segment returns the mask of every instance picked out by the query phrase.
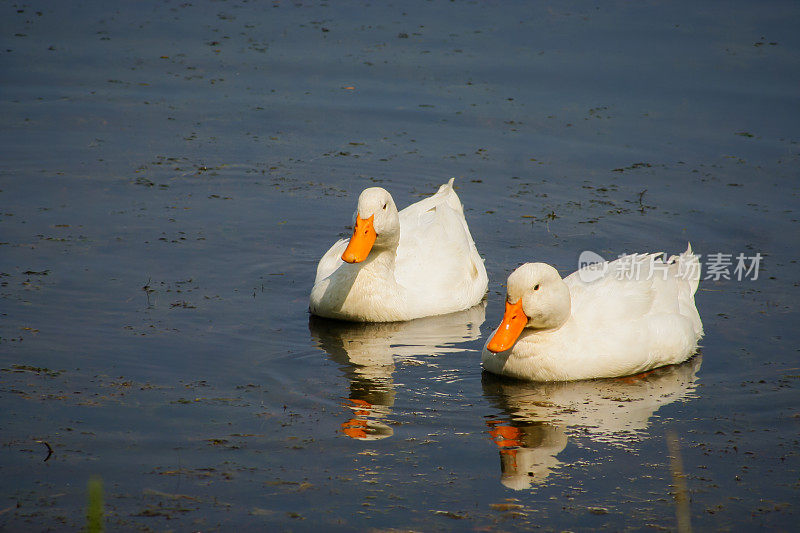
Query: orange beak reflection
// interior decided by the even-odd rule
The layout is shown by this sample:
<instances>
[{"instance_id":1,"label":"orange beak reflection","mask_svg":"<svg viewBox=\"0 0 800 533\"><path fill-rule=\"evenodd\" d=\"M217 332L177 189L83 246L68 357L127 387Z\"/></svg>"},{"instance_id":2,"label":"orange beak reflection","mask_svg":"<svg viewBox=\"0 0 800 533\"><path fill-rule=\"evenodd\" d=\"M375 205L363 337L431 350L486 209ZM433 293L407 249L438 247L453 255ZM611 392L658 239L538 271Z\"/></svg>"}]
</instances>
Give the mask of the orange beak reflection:
<instances>
[{"instance_id":1,"label":"orange beak reflection","mask_svg":"<svg viewBox=\"0 0 800 533\"><path fill-rule=\"evenodd\" d=\"M374 219L374 214L366 219L362 219L358 213L353 234L345 251L342 256L342 260L349 263L355 263L364 261L368 256L373 246L377 236L373 223Z\"/></svg>"},{"instance_id":2,"label":"orange beak reflection","mask_svg":"<svg viewBox=\"0 0 800 533\"><path fill-rule=\"evenodd\" d=\"M514 305L506 301L504 317L497 331L487 345L487 349L494 353L505 351L513 347L528 322L528 318L525 314L522 308L522 297Z\"/></svg>"}]
</instances>

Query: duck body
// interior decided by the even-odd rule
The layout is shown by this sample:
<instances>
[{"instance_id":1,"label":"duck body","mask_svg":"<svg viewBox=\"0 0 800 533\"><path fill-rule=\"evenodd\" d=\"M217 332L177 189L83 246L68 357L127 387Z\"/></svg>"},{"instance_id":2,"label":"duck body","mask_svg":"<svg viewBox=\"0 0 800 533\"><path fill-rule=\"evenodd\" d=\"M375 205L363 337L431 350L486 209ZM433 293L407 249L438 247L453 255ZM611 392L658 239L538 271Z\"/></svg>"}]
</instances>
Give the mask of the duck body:
<instances>
[{"instance_id":1,"label":"duck body","mask_svg":"<svg viewBox=\"0 0 800 533\"><path fill-rule=\"evenodd\" d=\"M324 255L318 264L315 282L311 292L309 307L311 313L323 317L362 322L391 322L450 313L470 308L482 301L488 286L488 279L482 259L478 253L466 222L462 205L454 189L452 179L433 195L398 211L390 194L380 187L365 189L359 197L353 237L336 242Z\"/></svg>"},{"instance_id":2,"label":"duck body","mask_svg":"<svg viewBox=\"0 0 800 533\"><path fill-rule=\"evenodd\" d=\"M656 254L636 254L622 257L615 261L585 267L562 280L555 269L542 263L529 263L518 268L509 278L506 317L487 342L482 353L482 365L488 372L533 381L565 381L626 376L685 361L695 353L703 333L702 323L694 301L700 272L699 262L689 246L686 251L665 261ZM525 318L515 326L511 320L514 313Z\"/></svg>"}]
</instances>

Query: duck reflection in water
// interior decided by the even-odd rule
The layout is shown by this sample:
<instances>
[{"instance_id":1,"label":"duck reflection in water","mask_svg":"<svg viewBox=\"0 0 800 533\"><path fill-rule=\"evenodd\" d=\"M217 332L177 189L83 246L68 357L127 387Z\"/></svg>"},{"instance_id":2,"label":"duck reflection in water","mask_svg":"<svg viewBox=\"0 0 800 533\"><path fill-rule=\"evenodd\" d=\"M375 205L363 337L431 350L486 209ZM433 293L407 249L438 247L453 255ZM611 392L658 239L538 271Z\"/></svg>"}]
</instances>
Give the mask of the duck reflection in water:
<instances>
[{"instance_id":1,"label":"duck reflection in water","mask_svg":"<svg viewBox=\"0 0 800 533\"><path fill-rule=\"evenodd\" d=\"M341 425L342 433L352 438L363 440L381 439L393 435L392 422L389 417L397 395L394 373L398 366L425 364L425 358L464 351L458 344L477 340L481 337L480 328L485 319L485 301L465 311L444 315L427 317L405 322L377 323L354 323L311 316L309 323L312 340L317 347L325 351L331 359L340 365L340 369L349 382L349 396L342 405L351 411L348 420Z\"/></svg>"},{"instance_id":2,"label":"duck reflection in water","mask_svg":"<svg viewBox=\"0 0 800 533\"><path fill-rule=\"evenodd\" d=\"M501 467L501 484L515 490L529 489L545 483L550 475L564 465L557 457L566 448L569 437L588 437L594 441L621 446L631 445L642 438L651 418L659 408L677 401L686 401L694 396L701 355L697 355L683 364L659 368L639 375L620 378L570 382L531 383L498 376L485 372L482 377L484 394L490 403L502 411L500 415L487 421L488 433L499 450Z\"/></svg>"}]
</instances>

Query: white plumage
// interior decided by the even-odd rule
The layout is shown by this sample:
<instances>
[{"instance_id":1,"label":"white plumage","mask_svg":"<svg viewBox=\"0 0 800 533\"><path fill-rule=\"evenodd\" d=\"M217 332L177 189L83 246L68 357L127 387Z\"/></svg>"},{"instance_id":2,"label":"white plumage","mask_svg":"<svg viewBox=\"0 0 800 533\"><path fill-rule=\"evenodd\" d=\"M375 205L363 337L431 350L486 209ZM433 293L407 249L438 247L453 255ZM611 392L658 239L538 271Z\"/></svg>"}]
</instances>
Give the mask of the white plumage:
<instances>
[{"instance_id":1,"label":"white plumage","mask_svg":"<svg viewBox=\"0 0 800 533\"><path fill-rule=\"evenodd\" d=\"M366 322L382 322L401 321L464 310L479 303L487 290L488 280L483 262L477 251L465 219L461 203L453 188L452 180L441 186L437 193L398 212L391 195L384 189L377 187L365 189L360 195L354 220L364 222L370 218L377 236L365 260L353 263L343 262L342 257L350 241L342 238L324 254L318 265L315 283L310 296L310 313L325 317Z\"/></svg>"},{"instance_id":2,"label":"white plumage","mask_svg":"<svg viewBox=\"0 0 800 533\"><path fill-rule=\"evenodd\" d=\"M554 268L543 263L529 263L521 266L508 277L507 311L514 304L521 308L527 321L515 342L505 344L494 339L503 337L507 318L488 340L482 354L483 367L493 373L534 381L564 381L632 375L658 367L682 362L695 353L704 328L694 302L699 276L699 262L689 246L684 253L664 261L656 254L638 254L626 256L612 262L590 265L562 279Z\"/></svg>"}]
</instances>

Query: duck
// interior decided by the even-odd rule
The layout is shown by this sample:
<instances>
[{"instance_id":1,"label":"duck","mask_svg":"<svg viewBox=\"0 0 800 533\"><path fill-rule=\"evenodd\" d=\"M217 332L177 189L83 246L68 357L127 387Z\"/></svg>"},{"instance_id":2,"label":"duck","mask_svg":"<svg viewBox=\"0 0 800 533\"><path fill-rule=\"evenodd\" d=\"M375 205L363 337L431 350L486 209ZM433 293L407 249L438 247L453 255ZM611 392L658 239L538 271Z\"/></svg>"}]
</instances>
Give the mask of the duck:
<instances>
[{"instance_id":1,"label":"duck","mask_svg":"<svg viewBox=\"0 0 800 533\"><path fill-rule=\"evenodd\" d=\"M381 187L371 187L361 191L353 218L354 228L351 238L338 240L319 260L309 302L309 310L312 315L355 322L395 322L468 310L482 301L488 289L488 278L482 257L478 253L465 218L462 204L454 189L454 178L448 182L439 187L436 193L399 211L390 193Z\"/></svg>"},{"instance_id":2,"label":"duck","mask_svg":"<svg viewBox=\"0 0 800 533\"><path fill-rule=\"evenodd\" d=\"M665 259L662 253L624 255L613 262L601 261L586 265L563 279L555 268L545 263L524 263L508 276L504 316L500 324L487 339L481 357L483 369L491 373L536 382L566 381L633 376L662 366L678 364L688 359L697 351L704 329L694 298L699 282L700 264L689 243L685 252Z\"/></svg>"}]
</instances>

